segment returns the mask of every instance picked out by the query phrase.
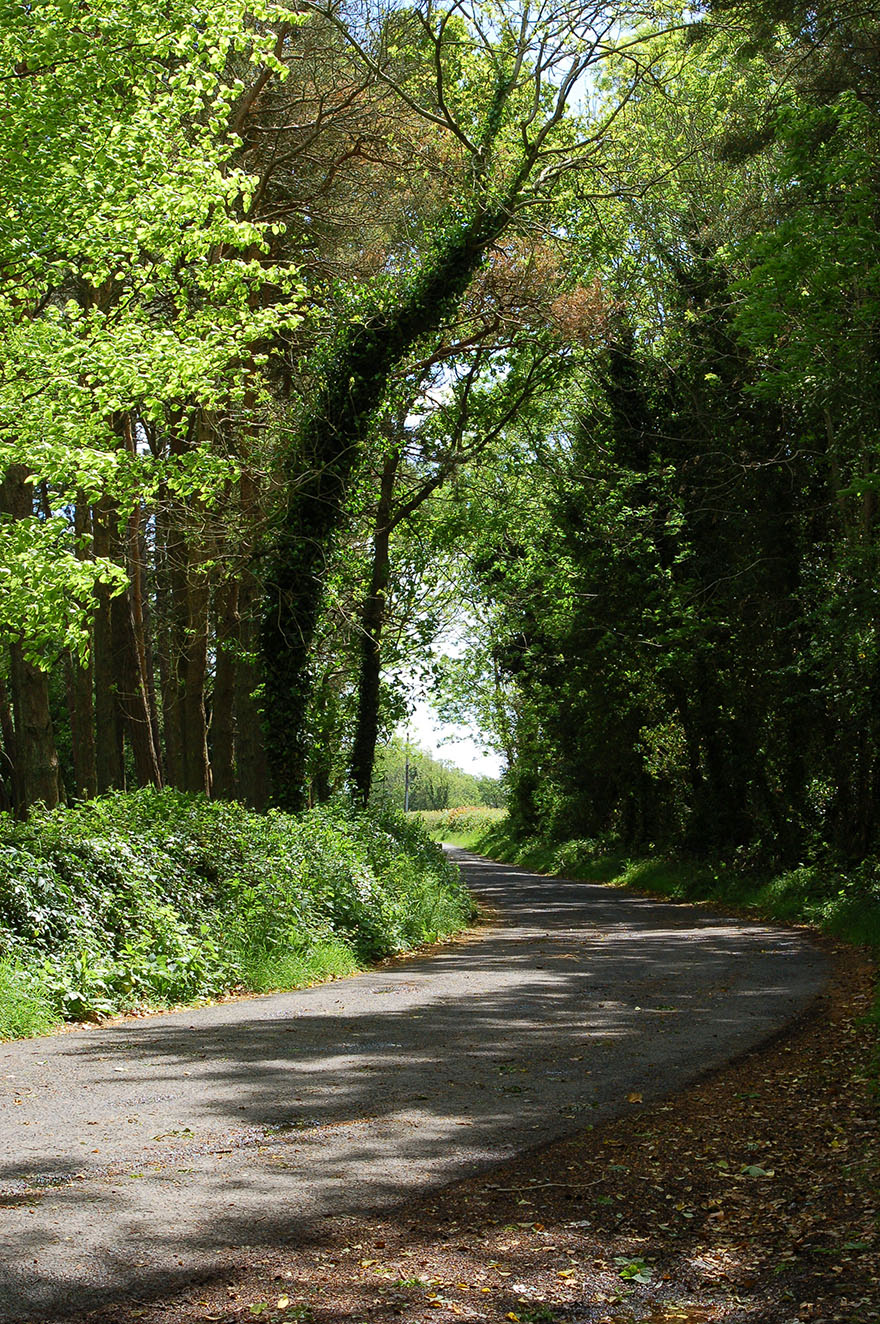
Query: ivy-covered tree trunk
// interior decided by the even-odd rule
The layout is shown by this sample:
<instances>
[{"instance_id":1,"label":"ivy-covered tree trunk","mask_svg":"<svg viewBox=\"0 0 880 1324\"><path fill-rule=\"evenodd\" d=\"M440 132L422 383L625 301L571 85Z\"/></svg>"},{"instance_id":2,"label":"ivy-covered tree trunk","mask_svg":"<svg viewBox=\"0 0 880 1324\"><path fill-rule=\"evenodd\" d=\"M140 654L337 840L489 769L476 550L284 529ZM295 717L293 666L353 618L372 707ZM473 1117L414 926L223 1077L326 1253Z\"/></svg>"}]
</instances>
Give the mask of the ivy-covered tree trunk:
<instances>
[{"instance_id":1,"label":"ivy-covered tree trunk","mask_svg":"<svg viewBox=\"0 0 880 1324\"><path fill-rule=\"evenodd\" d=\"M341 523L351 479L359 463L369 420L382 401L392 371L419 340L437 330L457 307L490 242L502 232L510 217L511 203L506 199L490 210L481 211L439 246L434 260L415 278L407 295L390 314L377 309L374 316L348 330L329 365L313 411L288 459L292 488L277 534L275 553L267 580L268 600L262 631L267 749L274 803L291 812L304 807L307 757L305 719L310 688L309 657L322 597L322 575L327 549Z\"/></svg>"},{"instance_id":2,"label":"ivy-covered tree trunk","mask_svg":"<svg viewBox=\"0 0 880 1324\"><path fill-rule=\"evenodd\" d=\"M385 459L382 469L374 534L370 586L362 608L357 723L351 763L352 779L362 801L366 804L370 794L378 735L381 680L381 642L386 613L390 566L390 540L394 484L401 457L401 451L396 447Z\"/></svg>"}]
</instances>

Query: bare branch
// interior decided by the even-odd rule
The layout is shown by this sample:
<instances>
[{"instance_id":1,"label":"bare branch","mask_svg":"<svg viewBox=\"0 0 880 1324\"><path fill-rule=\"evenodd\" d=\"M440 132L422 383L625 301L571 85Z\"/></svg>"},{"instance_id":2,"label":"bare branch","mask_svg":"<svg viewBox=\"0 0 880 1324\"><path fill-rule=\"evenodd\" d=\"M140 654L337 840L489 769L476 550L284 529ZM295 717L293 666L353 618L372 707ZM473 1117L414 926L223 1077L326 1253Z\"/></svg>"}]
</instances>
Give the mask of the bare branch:
<instances>
[{"instance_id":1,"label":"bare branch","mask_svg":"<svg viewBox=\"0 0 880 1324\"><path fill-rule=\"evenodd\" d=\"M476 146L455 120L442 114L436 114L413 97L401 86L400 82L387 73L371 55L336 12L334 7L322 5L303 0L303 9L317 13L339 31L367 68L379 81L393 90L396 96L423 119L449 131L461 142L472 155L478 154Z\"/></svg>"}]
</instances>

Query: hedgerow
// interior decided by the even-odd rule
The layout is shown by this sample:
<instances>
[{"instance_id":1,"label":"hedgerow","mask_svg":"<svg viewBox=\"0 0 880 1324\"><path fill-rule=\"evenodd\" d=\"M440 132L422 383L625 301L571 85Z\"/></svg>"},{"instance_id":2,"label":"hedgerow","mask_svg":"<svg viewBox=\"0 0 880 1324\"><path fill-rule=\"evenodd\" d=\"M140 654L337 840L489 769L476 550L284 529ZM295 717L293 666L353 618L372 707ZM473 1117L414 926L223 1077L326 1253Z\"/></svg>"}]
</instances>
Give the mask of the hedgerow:
<instances>
[{"instance_id":1,"label":"hedgerow","mask_svg":"<svg viewBox=\"0 0 880 1324\"><path fill-rule=\"evenodd\" d=\"M0 815L0 1004L18 1009L7 1025L0 1009L0 1037L21 1033L23 1001L68 1019L81 1019L144 1005L162 1005L207 998L232 990L283 987L355 968L358 964L429 941L463 926L472 906L455 872L417 824L384 807L363 812L344 799L296 818L276 811L261 816L235 804L169 790L107 795L73 809L35 813L24 823Z\"/></svg>"}]
</instances>

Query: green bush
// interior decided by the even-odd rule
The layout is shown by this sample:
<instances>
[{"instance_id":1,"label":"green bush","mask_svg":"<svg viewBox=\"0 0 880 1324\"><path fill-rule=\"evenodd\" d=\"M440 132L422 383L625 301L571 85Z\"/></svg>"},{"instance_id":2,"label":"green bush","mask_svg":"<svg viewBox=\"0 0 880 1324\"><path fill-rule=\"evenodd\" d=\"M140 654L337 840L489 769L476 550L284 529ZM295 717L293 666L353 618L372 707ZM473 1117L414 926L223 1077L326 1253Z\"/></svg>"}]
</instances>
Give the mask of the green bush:
<instances>
[{"instance_id":1,"label":"green bush","mask_svg":"<svg viewBox=\"0 0 880 1324\"><path fill-rule=\"evenodd\" d=\"M0 959L31 972L52 1012L73 1019L143 1005L171 1004L210 997L234 988L267 989L314 981L460 928L470 914L470 902L457 877L420 825L386 808L359 812L345 799L296 818L275 811L259 816L238 805L172 791L143 790L132 794L112 794L70 810L37 813L24 824L0 815Z\"/></svg>"}]
</instances>

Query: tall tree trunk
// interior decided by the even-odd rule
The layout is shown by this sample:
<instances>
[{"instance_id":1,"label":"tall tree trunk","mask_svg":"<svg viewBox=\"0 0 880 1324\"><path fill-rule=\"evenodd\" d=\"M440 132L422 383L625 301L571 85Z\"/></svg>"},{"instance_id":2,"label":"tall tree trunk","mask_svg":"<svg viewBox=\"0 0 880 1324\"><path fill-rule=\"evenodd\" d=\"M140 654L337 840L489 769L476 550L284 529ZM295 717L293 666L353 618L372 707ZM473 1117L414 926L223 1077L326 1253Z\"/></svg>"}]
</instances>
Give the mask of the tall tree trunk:
<instances>
[{"instance_id":1,"label":"tall tree trunk","mask_svg":"<svg viewBox=\"0 0 880 1324\"><path fill-rule=\"evenodd\" d=\"M0 752L0 810L17 812L15 775L16 757L16 745L14 723L11 704L4 679L0 674L0 737L2 737L2 752Z\"/></svg>"},{"instance_id":2,"label":"tall tree trunk","mask_svg":"<svg viewBox=\"0 0 880 1324\"><path fill-rule=\"evenodd\" d=\"M189 510L186 531L186 627L183 671L183 701L182 705L185 788L192 792L210 794L211 788L205 691L208 672L208 652L210 597L210 584L205 530L196 526L196 521L203 513L196 504ZM205 444L211 433L211 421L203 410L197 410L187 440L187 446L198 449Z\"/></svg>"},{"instance_id":3,"label":"tall tree trunk","mask_svg":"<svg viewBox=\"0 0 880 1324\"><path fill-rule=\"evenodd\" d=\"M11 810L15 814L18 808L16 800L16 728L12 716L12 705L3 675L0 675L0 740L4 742L0 749L0 809L7 813Z\"/></svg>"},{"instance_id":4,"label":"tall tree trunk","mask_svg":"<svg viewBox=\"0 0 880 1324\"><path fill-rule=\"evenodd\" d=\"M11 645L11 676L17 759L16 776L18 787L16 799L21 813L39 802L52 809L62 802L60 771L49 704L48 675L27 660L20 645Z\"/></svg>"},{"instance_id":5,"label":"tall tree trunk","mask_svg":"<svg viewBox=\"0 0 880 1324\"><path fill-rule=\"evenodd\" d=\"M164 488L161 492L156 518L157 538L157 593L158 625L157 636L167 779L169 784L179 789L185 786L182 708L182 665L186 579L184 568L185 551L181 526L181 508Z\"/></svg>"},{"instance_id":6,"label":"tall tree trunk","mask_svg":"<svg viewBox=\"0 0 880 1324\"><path fill-rule=\"evenodd\" d=\"M118 605L114 618L114 629L119 631L114 643L119 651L122 675L127 678L120 690L120 698L134 758L138 785L162 785L162 779L156 725L150 703L150 682L148 678L146 632L144 620L145 580L143 557L142 514L140 504L136 503L130 512L126 526L123 553L129 581L127 592L114 602ZM124 413L122 421L122 433L126 451L134 458L137 450L131 413ZM127 604L127 615L123 610L123 603Z\"/></svg>"},{"instance_id":7,"label":"tall tree trunk","mask_svg":"<svg viewBox=\"0 0 880 1324\"><path fill-rule=\"evenodd\" d=\"M235 728L234 713L236 666L236 650L238 645L240 622L238 610L239 586L237 580L228 580L218 588L216 596L216 656L211 725L211 764L213 793L217 798L230 799L235 796Z\"/></svg>"},{"instance_id":8,"label":"tall tree trunk","mask_svg":"<svg viewBox=\"0 0 880 1324\"><path fill-rule=\"evenodd\" d=\"M244 570L239 587L240 648L235 671L235 712L237 785L239 798L253 809L264 810L269 802L269 770L263 732L263 718L257 695L261 682L259 658L260 639L259 610L262 600L262 587L249 570Z\"/></svg>"},{"instance_id":9,"label":"tall tree trunk","mask_svg":"<svg viewBox=\"0 0 880 1324\"><path fill-rule=\"evenodd\" d=\"M361 625L357 723L353 747L351 769L353 781L361 800L366 804L370 794L378 735L381 682L381 642L386 613L390 566L390 540L394 487L401 456L400 449L395 447L386 457L382 467L374 533L370 586L362 608Z\"/></svg>"},{"instance_id":10,"label":"tall tree trunk","mask_svg":"<svg viewBox=\"0 0 880 1324\"><path fill-rule=\"evenodd\" d=\"M85 667L68 651L65 655L65 675L68 711L70 720L74 777L73 796L78 799L91 799L96 795L98 786L93 701L93 669L91 660Z\"/></svg>"},{"instance_id":11,"label":"tall tree trunk","mask_svg":"<svg viewBox=\"0 0 880 1324\"><path fill-rule=\"evenodd\" d=\"M74 782L73 795L79 799L91 799L97 794L97 776L95 730L93 703L93 665L91 652L85 666L68 651L64 659L67 702L71 731ZM75 523L76 553L80 559L88 559L91 542L91 523L90 512L84 493L78 493L74 516Z\"/></svg>"},{"instance_id":12,"label":"tall tree trunk","mask_svg":"<svg viewBox=\"0 0 880 1324\"><path fill-rule=\"evenodd\" d=\"M333 784L339 729L339 692L332 675L325 674L313 691L311 742L309 760L308 808L327 802L333 793Z\"/></svg>"},{"instance_id":13,"label":"tall tree trunk","mask_svg":"<svg viewBox=\"0 0 880 1324\"><path fill-rule=\"evenodd\" d=\"M208 755L205 691L207 671L208 627L210 593L204 558L195 539L192 539L187 580L187 621L182 712L185 777L185 790L210 794L211 785Z\"/></svg>"},{"instance_id":14,"label":"tall tree trunk","mask_svg":"<svg viewBox=\"0 0 880 1324\"><path fill-rule=\"evenodd\" d=\"M94 623L94 644L93 657L96 743L96 775L99 795L114 789L123 789L125 785L122 724L117 700L111 613L111 592L107 585L99 584L97 590L98 603ZM93 510L93 545L97 557L111 556L110 526L113 515L112 502L103 497Z\"/></svg>"},{"instance_id":15,"label":"tall tree trunk","mask_svg":"<svg viewBox=\"0 0 880 1324\"><path fill-rule=\"evenodd\" d=\"M270 778L264 731L264 717L259 696L262 684L260 613L264 603L264 586L252 568L253 547L247 540L241 552L241 568L238 578L239 647L236 658L234 712L236 736L236 781L238 799L260 812L268 806L270 794ZM239 484L239 494L242 525L249 537L260 521L262 510L258 487L245 461L242 466Z\"/></svg>"},{"instance_id":16,"label":"tall tree trunk","mask_svg":"<svg viewBox=\"0 0 880 1324\"><path fill-rule=\"evenodd\" d=\"M132 603L129 591L115 595L110 606L114 667L120 713L131 748L138 785L162 785L157 753L154 744L145 684L137 646Z\"/></svg>"},{"instance_id":17,"label":"tall tree trunk","mask_svg":"<svg viewBox=\"0 0 880 1324\"><path fill-rule=\"evenodd\" d=\"M115 594L109 601L110 664L118 714L131 748L138 785L161 785L162 781L157 752L154 744L144 671L144 657L139 647L135 616L140 610L137 586L132 592L131 584L125 591ZM112 500L103 498L96 513L96 551L99 542L106 547L114 560L125 565L131 575L130 559L126 556L118 525L118 512ZM112 758L113 750L106 753ZM96 651L96 674L98 664Z\"/></svg>"},{"instance_id":18,"label":"tall tree trunk","mask_svg":"<svg viewBox=\"0 0 880 1324\"><path fill-rule=\"evenodd\" d=\"M153 742L165 781L161 728L159 717L156 684L156 653L154 643L154 630L153 613L149 594L146 590L147 582L147 549L146 540L142 527L139 552L144 580L144 590L141 601L142 633L144 645L145 678L147 690L147 698Z\"/></svg>"},{"instance_id":19,"label":"tall tree trunk","mask_svg":"<svg viewBox=\"0 0 880 1324\"><path fill-rule=\"evenodd\" d=\"M15 799L18 812L24 814L31 805L41 802L52 809L62 800L59 763L49 705L48 676L26 659L21 643L16 641L10 645L10 673L15 741ZM11 465L0 484L0 511L14 520L29 519L33 513L33 486L25 465Z\"/></svg>"},{"instance_id":20,"label":"tall tree trunk","mask_svg":"<svg viewBox=\"0 0 880 1324\"><path fill-rule=\"evenodd\" d=\"M208 651L210 591L204 531L195 526L195 511L165 493L160 516L165 581L163 638L162 687L168 774L174 785L189 791L209 794L211 783L208 753L205 690L208 668ZM197 446L207 427L202 411L194 411L187 422L182 418L171 440L171 456L184 456Z\"/></svg>"},{"instance_id":21,"label":"tall tree trunk","mask_svg":"<svg viewBox=\"0 0 880 1324\"><path fill-rule=\"evenodd\" d=\"M151 740L161 781L161 743L154 684L152 647L148 622L149 618L149 605L146 584L145 542L141 509L139 505L134 508L129 517L126 534L126 562L129 574L129 597L137 665L145 700Z\"/></svg>"}]
</instances>

